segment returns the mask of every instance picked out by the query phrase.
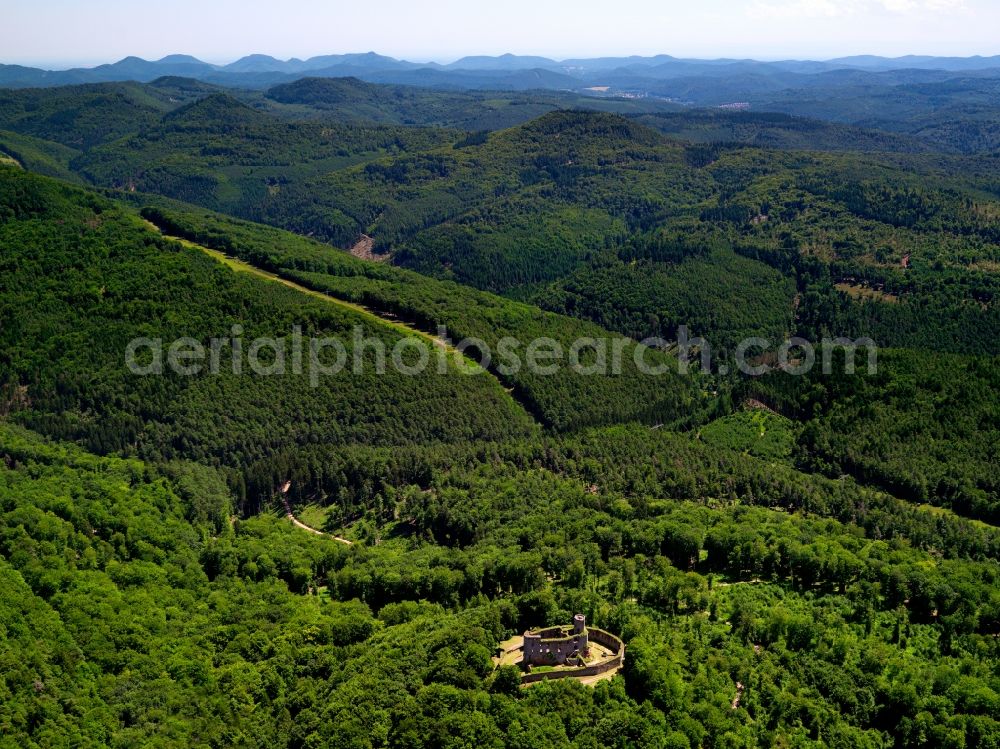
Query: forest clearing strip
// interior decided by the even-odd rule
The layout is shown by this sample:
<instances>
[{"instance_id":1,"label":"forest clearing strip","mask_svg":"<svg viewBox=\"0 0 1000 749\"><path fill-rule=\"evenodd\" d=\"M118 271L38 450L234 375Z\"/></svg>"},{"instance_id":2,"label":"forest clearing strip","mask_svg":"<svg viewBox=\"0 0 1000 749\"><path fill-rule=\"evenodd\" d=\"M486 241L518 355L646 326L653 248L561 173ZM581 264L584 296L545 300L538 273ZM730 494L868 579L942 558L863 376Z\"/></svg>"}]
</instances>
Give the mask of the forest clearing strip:
<instances>
[{"instance_id":1,"label":"forest clearing strip","mask_svg":"<svg viewBox=\"0 0 1000 749\"><path fill-rule=\"evenodd\" d=\"M378 325L386 326L406 336L417 337L447 352L457 360L462 360L465 372L478 374L482 372L490 375L504 392L532 421L536 421L536 416L530 408L514 396L514 388L508 386L493 372L488 369L483 369L480 364L445 340L382 314L372 309L305 286L275 273L265 270L218 250L212 249L183 238L164 233L157 225L145 219L141 219L148 227L165 238L201 252L210 256L235 272L244 272L268 280L279 283L298 292L317 298L349 310Z\"/></svg>"},{"instance_id":2,"label":"forest clearing strip","mask_svg":"<svg viewBox=\"0 0 1000 749\"><path fill-rule=\"evenodd\" d=\"M267 271L220 251L200 245L184 238L165 234L152 222L144 220L147 226L154 230L165 238L205 253L236 272L244 272L279 283L298 292L329 302L350 310L377 324L387 326L402 334L418 337L464 360L465 366L469 371L478 373L482 368L478 363L443 339L388 317L368 307L336 297L303 285L270 271ZM509 391L498 379L498 382L505 391Z\"/></svg>"},{"instance_id":3,"label":"forest clearing strip","mask_svg":"<svg viewBox=\"0 0 1000 749\"><path fill-rule=\"evenodd\" d=\"M329 302L350 310L378 324L386 326L409 336L417 336L451 353L458 353L455 348L440 338L385 317L370 308L332 296L300 284L270 271L265 270L222 252L193 242L184 238L165 234L153 222L145 221L147 225L165 238L205 253L236 272L245 272L283 285L294 290ZM472 360L465 357L469 367L478 367Z\"/></svg>"}]
</instances>

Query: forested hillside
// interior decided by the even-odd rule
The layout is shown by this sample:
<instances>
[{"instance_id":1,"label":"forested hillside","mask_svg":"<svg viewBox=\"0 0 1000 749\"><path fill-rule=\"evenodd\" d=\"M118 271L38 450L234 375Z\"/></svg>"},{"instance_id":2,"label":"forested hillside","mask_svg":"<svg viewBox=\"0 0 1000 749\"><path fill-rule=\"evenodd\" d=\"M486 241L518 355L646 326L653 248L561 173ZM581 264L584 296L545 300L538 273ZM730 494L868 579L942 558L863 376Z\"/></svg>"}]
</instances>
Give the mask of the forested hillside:
<instances>
[{"instance_id":1,"label":"forested hillside","mask_svg":"<svg viewBox=\"0 0 1000 749\"><path fill-rule=\"evenodd\" d=\"M261 98L247 97L253 104L282 117L308 119L328 119L351 122L363 121L404 125L435 125L473 131L497 130L518 125L554 110L567 109L585 109L626 114L678 111L679 105L660 99L599 98L560 91L532 91L517 93L494 91L441 91L410 86L366 83L355 78L306 78L268 88Z\"/></svg>"},{"instance_id":2,"label":"forested hillside","mask_svg":"<svg viewBox=\"0 0 1000 749\"><path fill-rule=\"evenodd\" d=\"M685 111L651 97L593 99L564 92L435 91L327 78L288 81L263 92L171 79L0 92L0 746L672 749L802 748L918 749L1000 747L1000 189L993 157L953 155L980 146L899 126L885 132L761 112ZM522 689L521 669L492 660L500 644L530 628L564 625L577 613L625 642L624 668L595 683L555 678ZM799 376L777 368L779 346L790 337L875 339ZM153 373L157 339L217 351L219 371ZM930 83L900 90L884 121L920 120L922 97L963 98ZM430 349L433 367L378 367L379 354L413 338ZM675 340L682 325L713 353L708 366L683 373ZM577 366L524 366L531 342L578 353ZM348 367L312 368L309 339L341 342ZM306 340L305 368L266 345L298 334ZM563 80L568 73L519 68L478 78ZM286 80L251 58L227 75ZM767 373L739 372L741 341L758 337L750 362ZM128 369L129 343L142 337L144 375ZM812 80L813 72L768 69L767 95L778 78ZM407 69L414 78L467 74ZM620 76L667 75L636 67Z\"/></svg>"},{"instance_id":3,"label":"forested hillside","mask_svg":"<svg viewBox=\"0 0 1000 749\"><path fill-rule=\"evenodd\" d=\"M0 433L0 477L2 613L5 700L0 712L4 733L28 747L62 741L91 744L437 746L457 740L498 747L674 745L685 746L812 744L832 746L989 746L998 739L995 663L998 621L996 536L954 520L888 506L854 524L703 500L720 490L700 479L701 449L666 438L644 447L649 432L595 434L569 443L504 448L455 463L438 451L431 476L396 491L382 483L353 547L301 531L266 514L229 523L225 486L206 468L172 463L159 472L134 460L100 459L5 426ZM556 623L579 610L629 643L624 677L589 688L566 680L518 692L516 671L494 670L488 655L499 640L525 627ZM768 466L720 464L732 496L746 496L752 485L763 502L840 496L875 509L878 496L801 477L767 478ZM652 447L667 473L636 483ZM379 463L349 458L360 476L382 473ZM818 513L851 514L849 507L810 505ZM904 540L911 536L935 550L933 555Z\"/></svg>"},{"instance_id":4,"label":"forested hillside","mask_svg":"<svg viewBox=\"0 0 1000 749\"><path fill-rule=\"evenodd\" d=\"M881 350L876 359L878 373L864 377L865 351L858 355L859 374L844 375L841 369L794 378L779 372L767 378L723 379L716 387L734 390L730 396L712 400L687 387L682 378L644 376L634 371L630 354L623 357L625 369L618 378L577 377L568 372L540 377L526 371L504 377L543 423L561 429L633 419L692 426L726 410L728 402L752 398L765 402L807 426L795 438L794 461L802 467L836 477L846 472L910 500L950 508L961 514L996 522L1000 491L992 469L1000 460L1000 408L996 356L962 356L912 350ZM565 317L540 315L525 305L326 250L322 244L168 203L138 196L135 203L155 203L143 213L165 229L271 269L314 288L403 317L431 333L442 323L455 338L477 337L495 351L500 338L509 335L521 341L544 336L569 343L575 338L603 335L601 331ZM789 315L781 327L768 324L775 307L784 308L787 298L773 301L747 285L747 275L725 276L710 256L697 264L681 264L687 275L605 272L610 285L640 295L644 289L689 300L687 308L672 302L676 323L710 327L724 344L751 333L779 336L794 323ZM742 286L761 312L741 329L729 331L719 328L720 312L727 310L716 302L706 318L698 299L710 293L720 300L728 299L727 284ZM613 328L628 329L620 315L629 309L626 299L615 299L606 318L588 313ZM829 327L801 328L817 338L838 329L828 322ZM924 345L934 345L928 333L937 320L923 317ZM734 304L730 314L746 320L752 308ZM973 350L993 351L994 340L983 339ZM682 240L695 247L700 238L689 233ZM847 332L886 338L868 329ZM641 337L644 328L636 326L632 334Z\"/></svg>"},{"instance_id":5,"label":"forested hillside","mask_svg":"<svg viewBox=\"0 0 1000 749\"><path fill-rule=\"evenodd\" d=\"M244 375L223 365L218 375L182 376L166 367L162 376L135 376L124 367L126 344L136 337L164 340L164 348L180 337L194 338L207 347L211 338L290 337L296 324L304 336L331 335L341 338L353 363L353 327L392 346L402 335L392 327L375 325L353 311L232 271L205 255L159 237L136 216L103 198L7 167L3 169L0 235L4 249L2 316L4 412L17 421L54 436L80 441L98 452L126 451L157 459L185 458L241 470L295 444L364 442L384 445L423 441L493 439L530 430L530 419L492 377L467 376L456 371L441 377L433 369L411 377L391 368L379 375L372 364L356 375L350 368L312 383L306 372L267 377ZM231 341L224 356L233 357Z\"/></svg>"},{"instance_id":6,"label":"forested hillside","mask_svg":"<svg viewBox=\"0 0 1000 749\"><path fill-rule=\"evenodd\" d=\"M786 150L864 152L890 152L919 153L932 151L933 147L919 139L883 130L869 129L845 124L769 111L756 112L701 109L643 114L634 116L638 122L683 141L694 143L738 143L756 147Z\"/></svg>"},{"instance_id":7,"label":"forested hillside","mask_svg":"<svg viewBox=\"0 0 1000 749\"><path fill-rule=\"evenodd\" d=\"M216 93L168 113L151 128L89 151L72 164L86 179L104 185L155 192L254 219L271 218L305 233L322 227L322 237L345 245L357 237L353 226L339 211L321 203L311 206L309 179L384 154L425 149L461 138L455 131L352 125L285 122L262 114L227 94Z\"/></svg>"},{"instance_id":8,"label":"forested hillside","mask_svg":"<svg viewBox=\"0 0 1000 749\"><path fill-rule=\"evenodd\" d=\"M1000 358L945 355L909 350L882 350L877 374L792 377L773 376L745 384L746 392L771 403L806 424L799 439L798 454L802 465L835 477L847 471L867 483L883 486L894 494L923 504L928 502L997 524L1000 520L1000 474L995 469L1000 463L1000 407L996 394L1000 388Z\"/></svg>"},{"instance_id":9,"label":"forested hillside","mask_svg":"<svg viewBox=\"0 0 1000 749\"><path fill-rule=\"evenodd\" d=\"M991 76L948 76L946 80L903 81L888 88L861 82L829 90L807 91L792 89L761 97L759 106L771 111L784 112L919 137L936 151L987 154L995 153L1000 145L1000 112L997 107L997 95L1000 91L1000 80Z\"/></svg>"},{"instance_id":10,"label":"forested hillside","mask_svg":"<svg viewBox=\"0 0 1000 749\"><path fill-rule=\"evenodd\" d=\"M681 317L724 346L756 329L779 335L799 327L875 336L885 343L967 353L993 353L998 330L994 265L1000 261L994 218L998 205L988 172L970 172L966 163L919 156L873 156L782 153L714 143L683 146L627 120L596 113L553 113L512 130L469 138L452 131L283 123L221 94L172 112L148 132L91 150L72 162L84 177L102 184L162 193L245 218L273 223L348 248L365 233L398 264L531 301L557 311L587 318L632 336L673 335ZM688 281L711 278L713 286Z\"/></svg>"},{"instance_id":11,"label":"forested hillside","mask_svg":"<svg viewBox=\"0 0 1000 749\"><path fill-rule=\"evenodd\" d=\"M679 376L677 361L654 349L643 350L642 359L663 372L652 377L639 371L636 362L636 343L590 324L449 282L428 278L399 268L363 261L308 239L149 196L136 195L130 201L143 206L142 215L169 234L174 234L245 260L312 288L407 321L426 333L436 334L443 327L451 341L483 341L487 351L470 350L479 361L486 352L493 361L491 369L544 424L558 430L636 420L652 423L691 424L716 408L694 381ZM567 352L577 340L603 341L604 356L589 348L579 363L594 366L602 355L611 376L578 374L567 367L540 374L523 365L516 371L504 371L500 341L513 338L515 356L524 363L529 342L551 338Z\"/></svg>"},{"instance_id":12,"label":"forested hillside","mask_svg":"<svg viewBox=\"0 0 1000 749\"><path fill-rule=\"evenodd\" d=\"M83 149L107 142L155 125L163 114L175 108L179 104L197 98L205 92L196 89L192 91L174 86L160 88L131 83L72 86L50 89L0 90L0 127L74 148Z\"/></svg>"},{"instance_id":13,"label":"forested hillside","mask_svg":"<svg viewBox=\"0 0 1000 749\"><path fill-rule=\"evenodd\" d=\"M554 112L524 126L462 141L456 131L282 122L219 93L168 112L149 132L92 149L71 163L86 176L108 184L150 190L281 225L348 247L364 233L397 264L497 292L631 336L674 338L680 325L708 339L723 361L748 334L781 340L785 335L871 337L881 345L980 356L996 356L1000 332L995 265L1000 259L988 173L942 157L833 155L774 152L713 143L685 145L613 114ZM506 335L547 334L564 341L589 332L560 317L539 327L532 311L492 298L465 298L469 292L455 285L433 288L421 278L418 292L393 270L366 265L316 245L305 253L334 260L273 259L276 245L299 246L288 236L234 240L232 224L213 245L199 226L174 228L197 241L260 263L308 286L401 315L431 333L443 322L456 337L475 335L491 345ZM988 449L966 469L939 448L927 451L927 470L890 459L890 432L876 430L875 469L853 456L859 445L843 419L834 438L816 443L812 429L801 433L800 464L831 473L845 471L916 499L991 518L997 488L976 474L993 458ZM638 418L649 423L694 423L729 407L673 386L661 393L643 379L559 382L523 375L503 380L544 425L565 428ZM951 402L933 397L937 384L921 383L915 397L897 401L904 413L919 402L933 406L900 444L927 445L943 436L972 446L981 430L992 433L995 397L977 400L987 412L971 428L943 418ZM467 309L498 308L473 325ZM949 371L928 352L930 371Z\"/></svg>"},{"instance_id":14,"label":"forested hillside","mask_svg":"<svg viewBox=\"0 0 1000 749\"><path fill-rule=\"evenodd\" d=\"M109 91L72 88L9 94L7 127L20 127L20 140L0 144L24 163L59 177L71 170L97 184L159 193L350 247L365 233L398 264L520 298L636 336L673 334L681 317L723 347L757 329L772 334L835 328L850 336L871 335L886 344L968 353L994 353L998 330L994 266L999 260L995 227L996 185L986 165L938 156L779 153L722 141L782 147L880 149L879 142L780 116L736 113L643 115L642 121L702 143L683 145L614 115L559 111L501 133L465 135L457 131L354 124L291 122L203 86L169 79L116 100ZM371 84L305 79L271 92L279 100L314 108L346 102L352 111L415 100L432 106L425 92L394 96ZM74 154L22 140L40 134L78 145L93 120L105 133L133 130L123 138ZM464 105L480 114L487 105L471 95ZM43 124L54 118L70 125L54 133ZM457 103L443 99L440 110L454 113ZM761 127L784 136L753 136Z\"/></svg>"}]
</instances>

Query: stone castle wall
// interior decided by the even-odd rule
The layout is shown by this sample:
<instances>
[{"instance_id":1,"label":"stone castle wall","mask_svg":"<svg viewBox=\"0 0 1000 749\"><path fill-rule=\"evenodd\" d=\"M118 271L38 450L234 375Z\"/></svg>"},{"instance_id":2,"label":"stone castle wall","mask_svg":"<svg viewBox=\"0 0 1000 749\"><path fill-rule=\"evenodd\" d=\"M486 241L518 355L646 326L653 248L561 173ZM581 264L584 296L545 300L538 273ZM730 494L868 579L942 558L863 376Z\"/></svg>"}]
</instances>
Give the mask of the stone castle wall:
<instances>
[{"instance_id":1,"label":"stone castle wall","mask_svg":"<svg viewBox=\"0 0 1000 749\"><path fill-rule=\"evenodd\" d=\"M554 633L543 632L535 633L524 633L524 662L531 665L564 665L589 652L589 643L588 632L566 636L561 636L563 632L558 630ZM545 634L558 634L560 637L546 637Z\"/></svg>"},{"instance_id":2,"label":"stone castle wall","mask_svg":"<svg viewBox=\"0 0 1000 749\"><path fill-rule=\"evenodd\" d=\"M622 641L614 635L603 630L589 627L588 632L592 641L605 647L614 653L613 657L593 665L539 673L531 673L523 674L521 680L523 684L533 683L548 679L555 679L571 677L580 678L598 675L620 669L624 662L625 647Z\"/></svg>"},{"instance_id":3,"label":"stone castle wall","mask_svg":"<svg viewBox=\"0 0 1000 749\"><path fill-rule=\"evenodd\" d=\"M523 663L530 665L581 665L589 652L589 638L585 617L581 614L575 614L572 629L561 627L553 627L541 630L525 632L523 638Z\"/></svg>"},{"instance_id":4,"label":"stone castle wall","mask_svg":"<svg viewBox=\"0 0 1000 749\"><path fill-rule=\"evenodd\" d=\"M603 630L591 627L588 631L590 640L606 648L617 655L623 656L624 645L620 638Z\"/></svg>"}]
</instances>

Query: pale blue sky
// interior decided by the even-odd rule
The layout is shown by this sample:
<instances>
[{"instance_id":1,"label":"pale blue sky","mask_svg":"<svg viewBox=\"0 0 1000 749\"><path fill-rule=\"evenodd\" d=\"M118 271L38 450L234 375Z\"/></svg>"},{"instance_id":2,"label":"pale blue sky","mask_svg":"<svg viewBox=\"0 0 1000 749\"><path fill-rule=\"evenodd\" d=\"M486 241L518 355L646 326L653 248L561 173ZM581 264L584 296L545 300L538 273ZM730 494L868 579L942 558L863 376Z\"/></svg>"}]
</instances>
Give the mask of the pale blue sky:
<instances>
[{"instance_id":1,"label":"pale blue sky","mask_svg":"<svg viewBox=\"0 0 1000 749\"><path fill-rule=\"evenodd\" d=\"M649 0L356 0L171 0L167 3L132 0L0 0L0 62L65 66L112 61L133 53L151 60L169 53L188 53L211 62L227 62L249 53L265 53L281 58L370 50L414 60L446 62L463 55L511 52L556 57L668 53L676 56L821 59L850 54L930 54L945 55L1000 54L1000 2L993 0Z\"/></svg>"}]
</instances>

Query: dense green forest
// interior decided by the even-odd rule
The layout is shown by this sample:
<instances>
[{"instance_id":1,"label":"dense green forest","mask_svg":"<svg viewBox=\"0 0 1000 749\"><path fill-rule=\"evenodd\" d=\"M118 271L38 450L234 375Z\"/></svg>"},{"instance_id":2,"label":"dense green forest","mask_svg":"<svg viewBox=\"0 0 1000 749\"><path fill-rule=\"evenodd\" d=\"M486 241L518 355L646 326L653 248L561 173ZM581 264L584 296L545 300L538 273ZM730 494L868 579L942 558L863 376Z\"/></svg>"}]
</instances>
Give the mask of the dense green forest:
<instances>
[{"instance_id":1,"label":"dense green forest","mask_svg":"<svg viewBox=\"0 0 1000 749\"><path fill-rule=\"evenodd\" d=\"M996 396L1000 383L1000 359L996 357L963 357L952 355L934 355L911 350L882 350L878 373L795 378L770 377L746 383L742 388L806 423L797 443L801 465L834 476L848 472L868 483L879 485L899 496L920 503L928 502L997 524L1000 520L1000 471L1000 411Z\"/></svg>"},{"instance_id":2,"label":"dense green forest","mask_svg":"<svg viewBox=\"0 0 1000 749\"><path fill-rule=\"evenodd\" d=\"M254 106L285 118L329 120L351 122L363 121L402 125L431 125L460 128L472 132L503 129L526 122L554 110L569 109L584 109L630 114L677 111L680 105L661 100L640 100L616 98L599 98L559 91L533 91L514 94L496 91L442 91L403 85L388 85L367 83L355 78L314 78L306 77L270 88L259 98L243 95Z\"/></svg>"},{"instance_id":3,"label":"dense green forest","mask_svg":"<svg viewBox=\"0 0 1000 749\"><path fill-rule=\"evenodd\" d=\"M789 150L820 151L921 153L933 150L932 146L919 139L883 130L867 129L855 126L769 111L758 112L715 110L704 109L641 114L634 117L638 122L683 141L693 143L717 143L742 144L762 148Z\"/></svg>"},{"instance_id":4,"label":"dense green forest","mask_svg":"<svg viewBox=\"0 0 1000 749\"><path fill-rule=\"evenodd\" d=\"M365 233L398 264L582 317L631 336L672 335L680 316L722 347L754 330L793 332L793 310L803 331L832 328L855 337L869 334L888 346L917 346L962 353L994 353L998 332L995 267L999 259L995 223L998 187L988 161L919 154L858 156L857 151L918 150L835 132L837 126L760 113L666 113L637 115L639 121L696 143L669 141L633 121L594 112L558 112L496 134L366 124L364 107L437 102L438 110L453 113L458 105L448 94L334 79L304 79L253 97L178 78L143 86L128 84L7 92L0 125L18 132L1 146L31 168L64 178L69 171L101 185L155 192L350 247ZM301 121L267 108L262 100L316 109ZM323 120L324 106L363 113L351 122ZM827 155L786 152L795 147L850 149L851 153ZM85 151L43 149L40 136ZM461 105L482 112L482 94L468 95ZM688 281L710 277L715 288ZM793 275L801 298L788 288Z\"/></svg>"},{"instance_id":5,"label":"dense green forest","mask_svg":"<svg viewBox=\"0 0 1000 749\"><path fill-rule=\"evenodd\" d=\"M760 105L769 111L784 112L919 137L936 151L987 154L995 153L1000 145L1000 114L996 106L1000 83L996 78L967 76L940 81L907 82L888 89L868 84L847 85L824 91L805 91L792 89L761 97Z\"/></svg>"},{"instance_id":6,"label":"dense green forest","mask_svg":"<svg viewBox=\"0 0 1000 749\"><path fill-rule=\"evenodd\" d=\"M879 373L871 377L823 375L795 378L778 373L771 378L733 383L735 401L749 397L761 399L809 426L796 437L799 465L835 476L848 472L916 502L929 502L996 523L1000 494L993 469L1000 459L1000 418L996 358L966 357L928 352L884 350L878 357ZM543 335L568 342L576 337L601 335L600 331L565 317L540 315L524 305L326 250L318 243L159 201L170 208L148 207L144 214L173 232L280 272L308 286L397 315L431 332L443 323L455 338L476 337L496 351L496 341L508 334L523 342ZM674 380L643 377L629 367L617 378L579 378L567 372L541 378L525 371L506 378L544 423L561 429L630 418L693 425L726 408L724 403L707 401ZM707 262L689 268L690 276L665 277L656 288L656 277L607 275L619 287L639 294L648 286L662 293L676 283L676 294L712 294L710 283L738 283L739 276L728 279ZM788 303L780 299L769 306L757 293L761 318L722 341L754 333L780 337L792 322L788 316L772 324L767 313ZM673 306L677 324L697 324L704 305L695 297L688 308ZM610 307L619 315L629 307L620 302ZM668 398L666 382L680 395ZM746 317L749 310L737 307L733 313ZM656 333L636 327L632 335ZM600 321L618 328L614 317ZM704 274L700 281L694 270L700 266ZM633 359L627 355L622 360L627 367ZM724 288L713 292L724 299Z\"/></svg>"},{"instance_id":7,"label":"dense green forest","mask_svg":"<svg viewBox=\"0 0 1000 749\"><path fill-rule=\"evenodd\" d=\"M220 93L176 110L143 133L94 148L72 161L73 169L96 183L164 194L249 219L275 224L345 248L369 234L376 252L389 252L394 263L584 318L632 336L673 335L680 317L724 348L754 329L775 333L837 329L839 334L869 335L890 346L919 346L962 353L994 353L999 333L994 266L998 263L996 185L988 170L970 171L961 158L779 152L715 142L684 145L615 115L561 111L504 132L463 138L457 131L286 122Z\"/></svg>"},{"instance_id":8,"label":"dense green forest","mask_svg":"<svg viewBox=\"0 0 1000 749\"><path fill-rule=\"evenodd\" d=\"M167 96L155 96L151 88L129 83L75 86L55 89L0 90L0 119L3 129L54 142L79 150L110 141L144 128L153 126L163 114L173 108Z\"/></svg>"},{"instance_id":9,"label":"dense green forest","mask_svg":"<svg viewBox=\"0 0 1000 749\"><path fill-rule=\"evenodd\" d=\"M310 201L308 179L381 155L423 149L457 140L461 136L457 131L318 123L288 123L258 112L225 93L216 93L170 112L152 128L89 151L73 161L73 167L90 181L122 188L157 192L253 219L277 221L303 233L318 231L322 238L345 245L357 236L351 224L337 209L322 204L307 208Z\"/></svg>"},{"instance_id":10,"label":"dense green forest","mask_svg":"<svg viewBox=\"0 0 1000 749\"><path fill-rule=\"evenodd\" d=\"M266 514L230 522L225 485L209 468L174 462L157 469L134 460L98 458L4 427L0 489L5 697L0 715L5 734L28 746L52 743L185 745L487 746L992 746L1000 737L996 673L997 537L956 520L879 504L878 496L792 476L775 481L766 463L746 463L735 475L758 476L761 501L842 495L880 517L874 527L702 499L718 490L700 481L700 448L666 436L654 448L670 467L661 479L647 475L646 433L595 434L563 444L499 447L487 462L471 454L457 465L446 449L427 454L434 473L420 484L382 486L353 530L353 547L303 532ZM564 681L518 693L516 672L494 671L488 656L498 641L523 627L563 621L576 610L627 638L625 677L591 688ZM922 538L932 552L910 544L906 537ZM747 496L738 478L732 494Z\"/></svg>"},{"instance_id":11,"label":"dense green forest","mask_svg":"<svg viewBox=\"0 0 1000 749\"><path fill-rule=\"evenodd\" d=\"M299 325L304 337L327 335L342 339L350 362L355 360L353 327L391 347L402 334L386 325L375 325L352 310L309 298L283 287L230 271L207 256L157 235L135 215L105 199L6 167L0 197L0 240L3 244L2 351L0 366L6 412L15 409L14 419L48 434L78 441L100 452L128 450L144 456L181 457L241 469L293 444L365 442L375 444L493 439L531 429L531 419L493 378L463 375L449 358L450 375L438 377L436 368L409 377L391 367L379 375L370 349L356 354L371 363L356 374L351 367L312 382L306 370L269 376L245 376L230 366L221 366L218 375L183 376L166 367L163 376L136 377L124 367L125 346L135 337L164 340L164 348L179 337L195 338L208 348L210 338L227 339L223 357L233 357L234 339L288 338Z\"/></svg>"},{"instance_id":12,"label":"dense green forest","mask_svg":"<svg viewBox=\"0 0 1000 749\"><path fill-rule=\"evenodd\" d=\"M451 282L433 279L391 266L363 261L312 240L144 195L135 195L130 202L144 206L141 213L164 231L227 253L344 300L358 303L411 323L427 333L436 333L442 325L451 341L482 340L496 365L490 368L545 425L560 430L606 423L639 420L651 423L691 423L713 407L692 379L679 377L677 361L652 348L641 352L642 360L663 373L648 377L637 369L635 342L586 322L555 314ZM538 373L525 366L515 371L497 370L504 364L499 343L506 338L516 341L513 353L524 362L527 344L538 339L552 339L568 352L576 341L590 339L602 342L603 359L611 376L579 375L565 366L553 372ZM598 365L600 353L590 348L581 353L580 364ZM484 353L472 348L473 356ZM621 365L613 372L616 359Z\"/></svg>"},{"instance_id":13,"label":"dense green forest","mask_svg":"<svg viewBox=\"0 0 1000 749\"><path fill-rule=\"evenodd\" d=\"M484 93L381 86L350 79L306 79L256 92L171 77L153 82L0 91L0 746L662 748L820 747L918 749L1000 747L1000 187L993 157L953 155L979 146L899 127L863 131L847 109L837 125L760 112L686 111L659 99L593 99L561 92ZM521 689L519 670L490 660L499 644L526 629L567 623L576 612L626 642L623 671L594 685L561 678ZM839 349L830 372L742 374L733 365L747 336L773 341L752 363L775 365L775 349L790 336L874 338L876 369L859 348L855 373ZM260 374L228 365L258 338L284 339L294 332L343 342L345 360L369 365L311 378L309 369ZM219 373L139 375L125 367L128 343L138 338L221 346ZM578 341L604 341L622 364L611 374L509 367L498 351L544 339L567 351ZM429 345L444 367L377 373L372 345L391 349L412 336ZM678 347L642 345L647 336L674 340L681 325L712 347L711 366L681 373ZM903 91L885 118L918 118L928 88ZM495 355L483 372L469 366L485 349ZM598 350L585 349L580 364L599 364ZM449 346L476 338L463 358Z\"/></svg>"}]
</instances>

